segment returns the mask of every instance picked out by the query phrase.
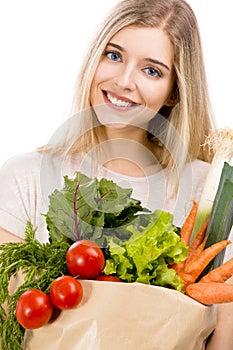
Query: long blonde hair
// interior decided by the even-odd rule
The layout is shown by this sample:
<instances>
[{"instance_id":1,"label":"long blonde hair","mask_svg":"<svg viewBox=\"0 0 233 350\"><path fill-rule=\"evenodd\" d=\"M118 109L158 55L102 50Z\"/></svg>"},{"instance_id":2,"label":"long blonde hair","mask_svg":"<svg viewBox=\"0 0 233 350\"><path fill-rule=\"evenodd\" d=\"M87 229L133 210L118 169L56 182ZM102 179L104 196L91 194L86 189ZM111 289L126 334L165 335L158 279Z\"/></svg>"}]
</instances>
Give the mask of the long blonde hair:
<instances>
[{"instance_id":1,"label":"long blonde hair","mask_svg":"<svg viewBox=\"0 0 233 350\"><path fill-rule=\"evenodd\" d=\"M98 124L96 116L91 107L90 98L90 90L95 72L106 46L110 40L118 31L127 26L150 27L162 29L169 37L174 49L174 67L177 79L172 96L175 104L171 107L163 107L160 112L171 125L164 130L156 124L156 117L150 122L148 136L154 143L156 138L152 137L156 125L157 130L156 139L162 139L166 147L162 148L160 161L162 165L171 169L175 165L180 164L180 171L187 160L187 153L182 151L186 147L190 160L198 158L207 161L209 160L207 152L203 151L201 146L209 132L214 126L211 115L211 109L209 101L200 35L197 21L194 13L190 6L183 0L122 0L112 10L97 32L87 53L77 81L72 112L73 117L66 124L65 132L61 134L54 144L54 150L69 153L84 151L95 146L100 142L98 134L95 128ZM178 134L181 142L178 142L172 131L175 129ZM157 134L161 128L161 135ZM172 149L172 155L168 151Z\"/></svg>"}]
</instances>

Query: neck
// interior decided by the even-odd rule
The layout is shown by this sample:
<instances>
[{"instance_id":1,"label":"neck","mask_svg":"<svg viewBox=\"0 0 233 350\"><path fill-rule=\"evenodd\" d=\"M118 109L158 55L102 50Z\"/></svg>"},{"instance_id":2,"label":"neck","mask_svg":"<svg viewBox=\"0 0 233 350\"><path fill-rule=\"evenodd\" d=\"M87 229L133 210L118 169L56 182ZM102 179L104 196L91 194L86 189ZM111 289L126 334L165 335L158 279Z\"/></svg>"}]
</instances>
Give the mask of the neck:
<instances>
[{"instance_id":1,"label":"neck","mask_svg":"<svg viewBox=\"0 0 233 350\"><path fill-rule=\"evenodd\" d=\"M106 140L120 139L131 140L143 144L147 138L147 136L146 138L147 133L146 129L140 128L135 126L127 125L128 126L120 127L114 127L102 126L103 131Z\"/></svg>"},{"instance_id":2,"label":"neck","mask_svg":"<svg viewBox=\"0 0 233 350\"><path fill-rule=\"evenodd\" d=\"M137 127L115 128L104 127L103 132L104 136L99 144L100 163L105 167L116 172L131 176L144 176L154 172L158 170L159 148L147 139L147 131Z\"/></svg>"}]
</instances>

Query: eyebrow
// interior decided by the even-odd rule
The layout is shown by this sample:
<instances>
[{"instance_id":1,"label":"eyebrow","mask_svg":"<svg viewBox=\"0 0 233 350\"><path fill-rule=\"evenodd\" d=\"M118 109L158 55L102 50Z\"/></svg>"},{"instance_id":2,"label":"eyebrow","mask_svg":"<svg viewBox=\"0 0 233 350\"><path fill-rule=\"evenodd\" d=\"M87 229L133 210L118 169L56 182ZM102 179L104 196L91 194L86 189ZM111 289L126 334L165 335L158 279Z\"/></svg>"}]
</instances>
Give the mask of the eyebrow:
<instances>
[{"instance_id":1,"label":"eyebrow","mask_svg":"<svg viewBox=\"0 0 233 350\"><path fill-rule=\"evenodd\" d=\"M149 58L145 58L145 60L154 64L157 64L162 66L168 70L169 72L170 70L170 68L164 63L156 59ZM118 49L123 52L127 52L126 51L124 48L117 44L109 42L107 45L107 46L111 46Z\"/></svg>"}]
</instances>

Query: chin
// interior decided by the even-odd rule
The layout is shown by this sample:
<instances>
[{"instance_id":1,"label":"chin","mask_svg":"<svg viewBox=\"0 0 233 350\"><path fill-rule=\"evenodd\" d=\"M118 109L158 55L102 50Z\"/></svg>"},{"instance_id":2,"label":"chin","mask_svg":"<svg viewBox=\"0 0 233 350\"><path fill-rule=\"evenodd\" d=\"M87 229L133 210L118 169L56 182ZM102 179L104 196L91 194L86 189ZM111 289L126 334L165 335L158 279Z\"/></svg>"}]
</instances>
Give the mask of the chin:
<instances>
[{"instance_id":1,"label":"chin","mask_svg":"<svg viewBox=\"0 0 233 350\"><path fill-rule=\"evenodd\" d=\"M108 128L119 130L129 127L131 125L127 124L118 122L114 123L110 123L102 124L104 126Z\"/></svg>"}]
</instances>

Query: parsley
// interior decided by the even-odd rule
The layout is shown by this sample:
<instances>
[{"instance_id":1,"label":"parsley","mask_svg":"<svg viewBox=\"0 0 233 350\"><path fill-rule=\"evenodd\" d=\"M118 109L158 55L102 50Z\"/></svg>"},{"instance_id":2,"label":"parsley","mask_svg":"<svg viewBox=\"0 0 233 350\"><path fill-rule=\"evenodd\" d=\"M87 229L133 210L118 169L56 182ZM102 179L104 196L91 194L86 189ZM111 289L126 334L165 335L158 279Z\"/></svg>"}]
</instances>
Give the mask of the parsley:
<instances>
[{"instance_id":1,"label":"parsley","mask_svg":"<svg viewBox=\"0 0 233 350\"><path fill-rule=\"evenodd\" d=\"M68 242L63 240L50 243L41 243L34 239L36 229L34 229L32 224L28 221L25 232L25 243L20 242L16 243L11 242L0 245L0 305L0 326L1 350L21 350L25 329L16 321L15 312L16 304L19 297L23 292L31 288L36 288L45 292L49 293L50 286L53 280L62 275L67 273L66 258L66 253L70 245ZM8 289L10 278L20 272L24 277L24 282L17 289L14 294L10 295ZM2 306L5 302L7 305L7 312Z\"/></svg>"}]
</instances>

